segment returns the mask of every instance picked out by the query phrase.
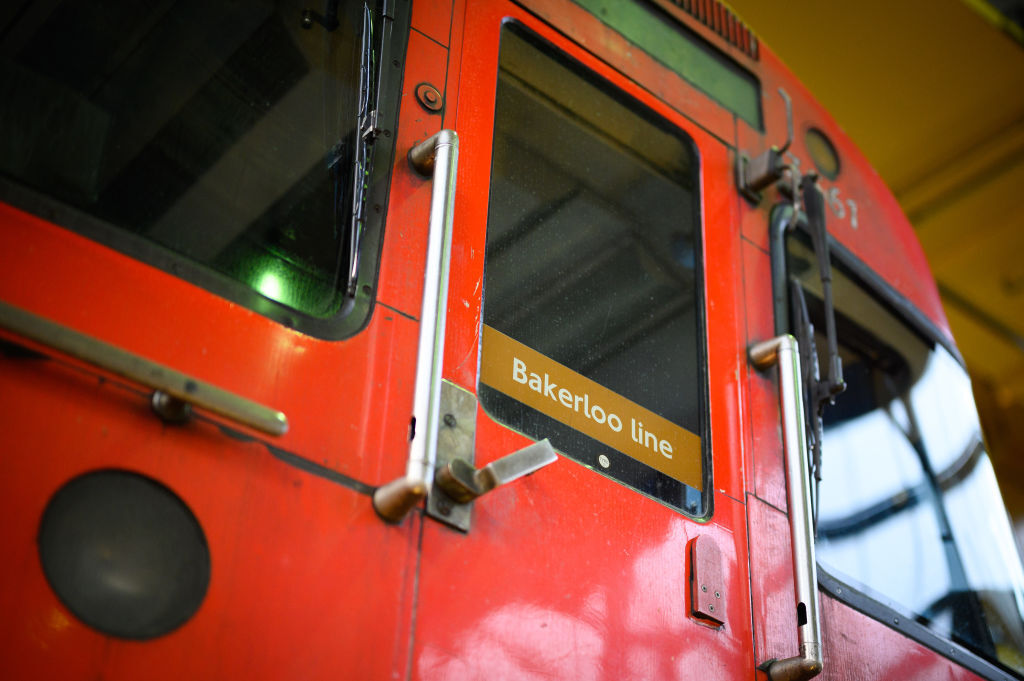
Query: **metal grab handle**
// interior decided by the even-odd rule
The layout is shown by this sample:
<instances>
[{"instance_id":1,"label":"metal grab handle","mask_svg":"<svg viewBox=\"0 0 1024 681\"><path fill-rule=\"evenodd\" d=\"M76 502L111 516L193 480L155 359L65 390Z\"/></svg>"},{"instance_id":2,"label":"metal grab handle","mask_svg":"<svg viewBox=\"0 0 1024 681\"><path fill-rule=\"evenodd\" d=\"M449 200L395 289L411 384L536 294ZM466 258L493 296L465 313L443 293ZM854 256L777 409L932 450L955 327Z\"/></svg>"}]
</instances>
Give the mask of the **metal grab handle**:
<instances>
[{"instance_id":1,"label":"metal grab handle","mask_svg":"<svg viewBox=\"0 0 1024 681\"><path fill-rule=\"evenodd\" d=\"M769 661L765 667L771 681L792 681L808 679L821 672L822 666L817 577L810 495L810 482L798 342L792 335L786 334L758 344L751 348L750 357L755 366L762 370L778 363L780 403L782 414L783 437L787 469L787 491L796 595L799 655L787 659Z\"/></svg>"},{"instance_id":2,"label":"metal grab handle","mask_svg":"<svg viewBox=\"0 0 1024 681\"><path fill-rule=\"evenodd\" d=\"M442 130L409 151L409 162L421 174L432 173L433 183L429 222L425 277L420 326L408 462L405 475L378 488L373 494L373 506L377 513L388 522L398 523L429 493L436 464L444 342L451 246L451 238L458 152L458 137L453 130Z\"/></svg>"},{"instance_id":3,"label":"metal grab handle","mask_svg":"<svg viewBox=\"0 0 1024 681\"><path fill-rule=\"evenodd\" d=\"M468 503L480 496L501 486L533 473L557 460L557 456L547 438L509 454L478 469L464 459L454 458L438 470L436 482L453 501L462 504Z\"/></svg>"},{"instance_id":4,"label":"metal grab handle","mask_svg":"<svg viewBox=\"0 0 1024 681\"><path fill-rule=\"evenodd\" d=\"M288 418L282 413L107 343L0 301L0 326L22 336L65 354L189 404L271 435L283 435L288 429Z\"/></svg>"}]
</instances>

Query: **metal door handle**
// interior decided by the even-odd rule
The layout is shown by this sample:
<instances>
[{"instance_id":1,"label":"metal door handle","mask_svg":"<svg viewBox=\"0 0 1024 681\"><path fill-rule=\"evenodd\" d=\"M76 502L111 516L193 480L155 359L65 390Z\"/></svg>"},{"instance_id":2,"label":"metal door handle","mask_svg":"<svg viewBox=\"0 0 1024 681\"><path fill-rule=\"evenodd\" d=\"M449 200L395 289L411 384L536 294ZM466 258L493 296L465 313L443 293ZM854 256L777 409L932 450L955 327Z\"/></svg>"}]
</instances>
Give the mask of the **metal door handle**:
<instances>
[{"instance_id":1,"label":"metal door handle","mask_svg":"<svg viewBox=\"0 0 1024 681\"><path fill-rule=\"evenodd\" d=\"M479 469L461 458L454 458L445 465L438 469L435 481L452 500L460 504L468 503L480 496L498 487L530 474L556 461L557 457L547 438L542 440L494 461Z\"/></svg>"},{"instance_id":2,"label":"metal door handle","mask_svg":"<svg viewBox=\"0 0 1024 681\"><path fill-rule=\"evenodd\" d=\"M809 679L822 671L817 576L811 509L808 458L803 405L803 390L800 368L799 344L792 335L786 334L758 344L750 349L751 361L761 370L777 363L779 371L779 388L787 472L787 492L794 570L799 650L799 655L785 659L768 661L765 668L771 681L793 681Z\"/></svg>"},{"instance_id":3,"label":"metal door handle","mask_svg":"<svg viewBox=\"0 0 1024 681\"><path fill-rule=\"evenodd\" d=\"M0 301L0 326L55 350L157 391L154 395L154 407L159 413L160 406L170 399L177 400L179 405L188 404L203 408L223 417L272 435L283 435L288 429L288 418L282 413L107 343Z\"/></svg>"},{"instance_id":4,"label":"metal door handle","mask_svg":"<svg viewBox=\"0 0 1024 681\"><path fill-rule=\"evenodd\" d=\"M408 461L405 475L378 488L374 493L372 501L374 509L385 521L399 523L412 508L429 494L436 463L448 284L450 265L451 238L458 153L458 137L454 131L445 129L417 145L409 153L409 162L421 174L432 173L433 183L428 232L427 255L415 378Z\"/></svg>"}]
</instances>

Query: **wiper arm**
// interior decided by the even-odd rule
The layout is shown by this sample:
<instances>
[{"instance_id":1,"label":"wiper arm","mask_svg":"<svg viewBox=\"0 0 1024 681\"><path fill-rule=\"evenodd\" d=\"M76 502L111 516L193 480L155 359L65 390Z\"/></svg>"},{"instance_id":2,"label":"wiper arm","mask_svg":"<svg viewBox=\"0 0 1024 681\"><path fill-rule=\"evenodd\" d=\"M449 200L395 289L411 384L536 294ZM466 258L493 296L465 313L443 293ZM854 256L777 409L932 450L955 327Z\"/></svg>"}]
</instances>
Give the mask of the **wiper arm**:
<instances>
[{"instance_id":1,"label":"wiper arm","mask_svg":"<svg viewBox=\"0 0 1024 681\"><path fill-rule=\"evenodd\" d=\"M818 525L819 494L822 477L821 469L822 437L822 414L825 402L820 399L821 387L817 348L814 338L814 327L810 319L803 288L796 280L790 280L791 307L794 317L794 330L799 344L801 369L803 384L806 388L803 393L805 418L809 421L806 431L810 452L810 467L814 482L812 493L812 520L816 534Z\"/></svg>"},{"instance_id":2,"label":"wiper arm","mask_svg":"<svg viewBox=\"0 0 1024 681\"><path fill-rule=\"evenodd\" d=\"M815 387L816 391L821 389L821 394L815 396L816 401L820 399L833 403L835 396L844 391L846 386L843 376L842 361L838 352L833 299L831 266L825 215L824 197L817 185L817 175L809 174L801 178L800 187L814 250L817 257L822 289L829 365L828 380L823 387L819 382Z\"/></svg>"},{"instance_id":3,"label":"wiper arm","mask_svg":"<svg viewBox=\"0 0 1024 681\"><path fill-rule=\"evenodd\" d=\"M799 185L821 280L829 368L827 381L821 380L814 326L811 321L803 288L796 280L790 280L790 294L794 325L800 348L802 379L806 387L804 395L806 417L809 423L806 430L811 457L810 465L814 483L812 506L813 525L817 528L820 483L822 478L821 463L823 428L822 418L825 406L834 403L835 396L844 391L846 386L843 376L842 360L839 355L832 290L832 275L824 208L824 198L816 183L817 175L809 174L801 179Z\"/></svg>"}]
</instances>

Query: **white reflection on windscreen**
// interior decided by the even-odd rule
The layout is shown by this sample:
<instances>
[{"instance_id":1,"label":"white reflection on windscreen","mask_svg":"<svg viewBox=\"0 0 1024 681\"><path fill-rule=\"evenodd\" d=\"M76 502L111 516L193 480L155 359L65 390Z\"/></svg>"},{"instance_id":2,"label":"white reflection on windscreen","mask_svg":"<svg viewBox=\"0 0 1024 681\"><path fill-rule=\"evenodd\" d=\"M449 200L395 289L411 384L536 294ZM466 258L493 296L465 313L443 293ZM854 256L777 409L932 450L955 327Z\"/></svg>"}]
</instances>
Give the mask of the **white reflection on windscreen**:
<instances>
[{"instance_id":1,"label":"white reflection on windscreen","mask_svg":"<svg viewBox=\"0 0 1024 681\"><path fill-rule=\"evenodd\" d=\"M920 488L924 478L916 453L885 411L877 409L827 430L823 443L824 457L820 501L818 557L821 563L867 586L903 610L909 607L919 612L948 592L950 581L936 517L928 505L919 503L848 534L829 537L829 529L872 506L892 500L897 494Z\"/></svg>"},{"instance_id":2,"label":"white reflection on windscreen","mask_svg":"<svg viewBox=\"0 0 1024 681\"><path fill-rule=\"evenodd\" d=\"M938 473L952 465L974 442L980 431L976 409L973 401L970 383L966 373L944 349L937 348L929 354L924 371L910 390L910 401L919 425L922 441L934 470Z\"/></svg>"},{"instance_id":3,"label":"white reflection on windscreen","mask_svg":"<svg viewBox=\"0 0 1024 681\"><path fill-rule=\"evenodd\" d=\"M911 391L911 401L921 423L922 439L939 479L948 478L943 496L953 535L959 549L969 583L981 602L986 621L1001 661L1019 670L1024 669L1024 574L1008 517L1003 506L995 474L987 454L982 450L976 458L968 456L975 447L980 447L980 427L967 375L951 356L942 349L936 349L930 357L924 374Z\"/></svg>"}]
</instances>

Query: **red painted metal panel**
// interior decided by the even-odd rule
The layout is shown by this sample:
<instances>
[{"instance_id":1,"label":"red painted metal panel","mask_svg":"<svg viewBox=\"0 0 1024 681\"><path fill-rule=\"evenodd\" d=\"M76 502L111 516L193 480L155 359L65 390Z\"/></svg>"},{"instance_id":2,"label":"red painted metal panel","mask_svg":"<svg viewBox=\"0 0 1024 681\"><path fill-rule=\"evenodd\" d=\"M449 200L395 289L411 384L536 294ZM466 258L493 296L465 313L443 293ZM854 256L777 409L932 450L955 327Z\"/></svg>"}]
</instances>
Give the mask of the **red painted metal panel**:
<instances>
[{"instance_id":1,"label":"red painted metal panel","mask_svg":"<svg viewBox=\"0 0 1024 681\"><path fill-rule=\"evenodd\" d=\"M570 461L563 460L517 485L478 500L472 533L463 537L433 523L425 526L413 679L562 679L683 678L748 679L752 676L742 505L723 495L715 495L718 522L704 527ZM686 543L697 535L714 537L722 551L728 601L721 631L689 619ZM486 424L480 437L495 445L518 446L518 438L496 424Z\"/></svg>"},{"instance_id":2,"label":"red painted metal panel","mask_svg":"<svg viewBox=\"0 0 1024 681\"><path fill-rule=\"evenodd\" d=\"M334 679L349 674L356 678L385 678L404 664L412 600L412 579L419 528L416 520L401 528L386 527L375 519L366 495L300 470L276 458L262 445L230 439L211 423L197 421L185 427L163 426L149 411L146 395L49 360L0 358L0 395L4 395L5 456L0 457L0 477L9 482L0 498L0 541L5 553L4 579L0 581L0 637L7 651L4 679L181 679L268 678ZM50 496L70 478L87 471L109 467L128 469L164 482L190 506L205 531L212 558L211 580L206 599L194 617L171 634L146 642L120 641L86 628L60 604L42 576L35 540L42 511ZM374 655L364 654L372 641Z\"/></svg>"},{"instance_id":3,"label":"red painted metal panel","mask_svg":"<svg viewBox=\"0 0 1024 681\"><path fill-rule=\"evenodd\" d=\"M737 284L743 279L741 239L732 225L736 225L735 200L731 182L731 159L726 148L701 132L680 122L696 140L701 161L705 290L705 305L708 334L708 374L710 378L710 401L714 488L737 499L743 498L746 463L741 425L744 420L745 406L742 397L744 386L743 375L747 364L744 325L742 317L742 292Z\"/></svg>"},{"instance_id":4,"label":"red painted metal panel","mask_svg":"<svg viewBox=\"0 0 1024 681\"><path fill-rule=\"evenodd\" d=\"M904 679L910 681L974 681L979 677L879 622L856 611L827 595L821 598L822 624L822 635L825 642L823 679L839 681L865 681L879 679Z\"/></svg>"},{"instance_id":5,"label":"red painted metal panel","mask_svg":"<svg viewBox=\"0 0 1024 681\"><path fill-rule=\"evenodd\" d=\"M788 519L783 513L754 496L748 496L747 504L754 648L756 664L761 664L768 660L786 658L798 654L796 613L791 545Z\"/></svg>"},{"instance_id":6,"label":"red painted metal panel","mask_svg":"<svg viewBox=\"0 0 1024 681\"><path fill-rule=\"evenodd\" d=\"M453 0L421 0L413 3L413 11L411 23L413 29L421 32L441 45L448 47L451 24Z\"/></svg>"},{"instance_id":7,"label":"red painted metal panel","mask_svg":"<svg viewBox=\"0 0 1024 681\"><path fill-rule=\"evenodd\" d=\"M415 90L418 83L430 83L444 95L448 50L416 32L411 32L408 50L396 142L396 154L391 191L392 199L388 207L377 295L377 301L417 319L421 316L422 284L431 191L431 181L415 172L406 159L409 149L442 129L442 115L428 111L416 101Z\"/></svg>"},{"instance_id":8,"label":"red painted metal panel","mask_svg":"<svg viewBox=\"0 0 1024 681\"><path fill-rule=\"evenodd\" d=\"M787 507L785 465L782 449L780 411L778 396L777 368L759 371L748 362L746 366L749 391L748 411L750 418L748 435L750 442L749 464L751 473L749 490L765 501L784 511ZM743 279L745 294L748 347L775 336L770 260L769 255L748 241L743 242Z\"/></svg>"},{"instance_id":9,"label":"red painted metal panel","mask_svg":"<svg viewBox=\"0 0 1024 681\"><path fill-rule=\"evenodd\" d=\"M376 310L368 329L346 342L325 342L305 336L169 275L15 209L0 204L0 253L4 253L4 266L0 268L0 299L72 328L280 410L290 416L290 431L276 443L310 460L366 482L376 481L380 470L395 470L404 464L405 433L391 424L409 421L415 356L416 324L382 307ZM317 416L322 413L332 413L330 420Z\"/></svg>"}]
</instances>

